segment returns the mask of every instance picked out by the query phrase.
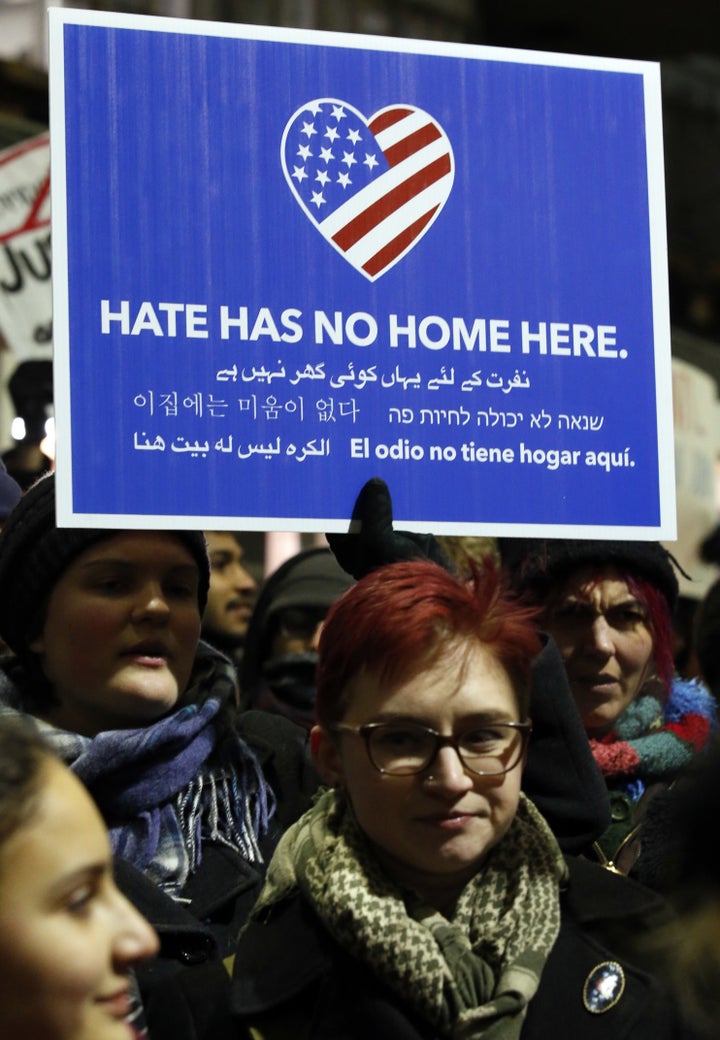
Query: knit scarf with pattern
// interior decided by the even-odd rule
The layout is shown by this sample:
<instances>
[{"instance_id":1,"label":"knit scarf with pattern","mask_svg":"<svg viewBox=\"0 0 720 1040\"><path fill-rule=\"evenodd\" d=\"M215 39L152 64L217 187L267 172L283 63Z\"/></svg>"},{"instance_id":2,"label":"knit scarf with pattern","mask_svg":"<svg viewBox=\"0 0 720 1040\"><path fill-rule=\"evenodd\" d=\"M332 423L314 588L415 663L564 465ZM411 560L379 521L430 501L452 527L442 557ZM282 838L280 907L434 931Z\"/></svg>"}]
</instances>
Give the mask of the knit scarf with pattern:
<instances>
[{"instance_id":1,"label":"knit scarf with pattern","mask_svg":"<svg viewBox=\"0 0 720 1040\"><path fill-rule=\"evenodd\" d=\"M227 845L251 862L263 862L258 843L274 811L274 797L250 748L222 720L221 706L233 685L233 666L222 655L201 643L183 706L156 722L138 729L109 730L90 738L63 730L31 717L57 755L70 766L92 795L108 826L114 854L132 864L172 896L179 896L188 878L201 863L203 842L209 840ZM3 674L2 711L8 712L19 709L17 688L9 697L7 675Z\"/></svg>"},{"instance_id":2,"label":"knit scarf with pattern","mask_svg":"<svg viewBox=\"0 0 720 1040\"><path fill-rule=\"evenodd\" d=\"M649 785L657 781L671 781L687 766L695 754L705 746L711 733L717 726L717 706L713 697L699 681L676 678L672 683L669 697L664 701L652 694L645 694L636 698L617 719L615 728L599 740L591 739L590 744L594 757L610 786L624 791L634 800L639 799Z\"/></svg>"},{"instance_id":3,"label":"knit scarf with pattern","mask_svg":"<svg viewBox=\"0 0 720 1040\"><path fill-rule=\"evenodd\" d=\"M380 865L344 797L335 790L322 793L312 808L284 834L272 859L263 890L253 912L254 918L296 889L313 908L331 935L348 952L364 964L443 1037L462 1040L518 1040L528 1003L536 991L545 961L557 938L560 924L559 885L566 876L565 862L550 829L533 805L522 795L517 815L504 839L490 852L462 893L451 919L420 901L418 896L395 885Z\"/></svg>"}]
</instances>

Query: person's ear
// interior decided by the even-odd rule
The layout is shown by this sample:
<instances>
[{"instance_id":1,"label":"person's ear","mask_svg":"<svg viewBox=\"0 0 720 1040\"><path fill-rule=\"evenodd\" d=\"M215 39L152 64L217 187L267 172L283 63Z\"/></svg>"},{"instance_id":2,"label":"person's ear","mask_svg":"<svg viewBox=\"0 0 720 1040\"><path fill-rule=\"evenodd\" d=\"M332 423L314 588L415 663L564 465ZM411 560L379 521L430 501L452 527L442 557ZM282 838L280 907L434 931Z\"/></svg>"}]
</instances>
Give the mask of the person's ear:
<instances>
[{"instance_id":1,"label":"person's ear","mask_svg":"<svg viewBox=\"0 0 720 1040\"><path fill-rule=\"evenodd\" d=\"M310 746L315 766L324 784L329 787L334 787L340 785L343 779L342 759L337 738L322 725L314 725L310 732Z\"/></svg>"}]
</instances>

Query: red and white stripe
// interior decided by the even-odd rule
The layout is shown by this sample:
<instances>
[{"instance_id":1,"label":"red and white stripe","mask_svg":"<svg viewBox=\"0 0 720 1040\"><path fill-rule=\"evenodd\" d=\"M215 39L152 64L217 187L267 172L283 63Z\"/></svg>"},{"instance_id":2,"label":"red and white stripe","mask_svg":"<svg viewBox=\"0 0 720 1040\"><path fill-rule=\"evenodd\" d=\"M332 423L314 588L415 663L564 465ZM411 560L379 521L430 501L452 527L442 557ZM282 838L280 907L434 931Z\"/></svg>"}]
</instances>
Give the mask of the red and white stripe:
<instances>
[{"instance_id":1,"label":"red and white stripe","mask_svg":"<svg viewBox=\"0 0 720 1040\"><path fill-rule=\"evenodd\" d=\"M428 114L410 106L394 106L377 113L368 125L391 168L357 193L319 224L324 234L342 251L357 269L361 269L372 280L400 259L432 220L448 196L454 175L453 153L448 138Z\"/></svg>"}]
</instances>

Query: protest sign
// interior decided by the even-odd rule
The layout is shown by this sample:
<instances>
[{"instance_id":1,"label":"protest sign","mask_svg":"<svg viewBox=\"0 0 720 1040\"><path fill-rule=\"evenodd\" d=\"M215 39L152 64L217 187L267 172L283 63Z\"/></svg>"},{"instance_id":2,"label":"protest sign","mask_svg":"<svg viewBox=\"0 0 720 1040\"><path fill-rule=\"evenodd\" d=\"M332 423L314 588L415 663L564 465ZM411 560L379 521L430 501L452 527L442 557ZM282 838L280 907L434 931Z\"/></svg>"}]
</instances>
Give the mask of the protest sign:
<instances>
[{"instance_id":1,"label":"protest sign","mask_svg":"<svg viewBox=\"0 0 720 1040\"><path fill-rule=\"evenodd\" d=\"M398 524L439 533L675 537L671 386L659 66L649 63L285 29L56 10L49 11L55 298L55 372L60 522L80 525L230 527L247 530L345 531L358 490L370 476L382 476L390 486Z\"/></svg>"},{"instance_id":2,"label":"protest sign","mask_svg":"<svg viewBox=\"0 0 720 1040\"><path fill-rule=\"evenodd\" d=\"M30 138L15 146L0 151L0 329L5 340L19 362L52 358L52 310L50 212L50 153L49 136L45 133Z\"/></svg>"}]
</instances>

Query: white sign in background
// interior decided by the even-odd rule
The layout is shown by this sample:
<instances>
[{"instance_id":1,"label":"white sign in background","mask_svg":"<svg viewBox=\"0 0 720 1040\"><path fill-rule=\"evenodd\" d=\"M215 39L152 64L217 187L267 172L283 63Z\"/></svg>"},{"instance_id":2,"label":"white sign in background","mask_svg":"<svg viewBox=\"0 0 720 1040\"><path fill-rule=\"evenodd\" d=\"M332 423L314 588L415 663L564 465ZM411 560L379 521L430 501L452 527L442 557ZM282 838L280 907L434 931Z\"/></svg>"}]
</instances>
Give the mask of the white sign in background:
<instances>
[{"instance_id":1,"label":"white sign in background","mask_svg":"<svg viewBox=\"0 0 720 1040\"><path fill-rule=\"evenodd\" d=\"M676 542L668 542L668 546L688 576L679 574L681 595L701 600L718 575L718 568L701 560L698 549L718 524L717 479L717 460L720 454L720 405L717 399L717 385L712 377L694 365L677 358L672 361L676 478L678 509L678 530Z\"/></svg>"},{"instance_id":2,"label":"white sign in background","mask_svg":"<svg viewBox=\"0 0 720 1040\"><path fill-rule=\"evenodd\" d=\"M646 63L325 33L56 10L50 11L55 365L60 523L114 526L224 526L245 529L345 530L361 484L378 474L390 484L398 524L438 533L531 534L651 538L675 536L672 411L659 66Z\"/></svg>"},{"instance_id":3,"label":"white sign in background","mask_svg":"<svg viewBox=\"0 0 720 1040\"><path fill-rule=\"evenodd\" d=\"M48 134L41 134L0 152L0 330L18 362L26 360L52 359L52 301L50 211L50 147Z\"/></svg>"}]
</instances>

